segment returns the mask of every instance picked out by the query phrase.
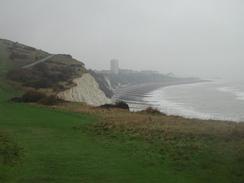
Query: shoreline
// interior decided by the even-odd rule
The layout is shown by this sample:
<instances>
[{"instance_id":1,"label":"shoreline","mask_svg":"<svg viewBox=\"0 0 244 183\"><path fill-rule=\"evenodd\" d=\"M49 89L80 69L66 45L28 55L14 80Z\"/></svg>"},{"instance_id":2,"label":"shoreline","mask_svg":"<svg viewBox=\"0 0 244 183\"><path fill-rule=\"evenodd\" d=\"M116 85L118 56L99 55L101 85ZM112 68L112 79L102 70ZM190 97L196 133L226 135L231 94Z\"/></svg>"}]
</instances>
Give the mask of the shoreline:
<instances>
[{"instance_id":1,"label":"shoreline","mask_svg":"<svg viewBox=\"0 0 244 183\"><path fill-rule=\"evenodd\" d=\"M157 98L152 98L152 96L154 96L152 92L160 90L170 86L175 86L197 84L201 84L210 83L214 81L208 80L178 80L176 81L172 81L160 83L152 83L130 86L126 86L122 88L120 88L118 94L117 92L113 99L117 100L121 100L127 103L129 106L131 112L138 112L144 110L149 107L151 107L160 110L161 112L166 114L170 116L177 116L189 119L209 120L226 121L237 123L239 123L244 122L242 118L237 118L234 116L225 116L215 115L212 113L207 113L196 111L194 111L190 109L179 109L180 111L176 112L168 111L167 109L165 110L162 109L162 103L159 103ZM167 100L166 103L164 101L164 105L167 105Z\"/></svg>"},{"instance_id":2,"label":"shoreline","mask_svg":"<svg viewBox=\"0 0 244 183\"><path fill-rule=\"evenodd\" d=\"M112 100L120 100L126 102L129 106L131 111L139 111L144 109L148 107L153 107L157 108L157 106L152 106L149 102L144 100L145 97L149 97L151 92L152 92L161 88L177 85L188 84L200 83L207 82L211 82L210 80L206 80L186 79L179 79L181 80L167 81L163 82L147 83L135 85L129 85L116 89L114 96L113 95Z\"/></svg>"}]
</instances>

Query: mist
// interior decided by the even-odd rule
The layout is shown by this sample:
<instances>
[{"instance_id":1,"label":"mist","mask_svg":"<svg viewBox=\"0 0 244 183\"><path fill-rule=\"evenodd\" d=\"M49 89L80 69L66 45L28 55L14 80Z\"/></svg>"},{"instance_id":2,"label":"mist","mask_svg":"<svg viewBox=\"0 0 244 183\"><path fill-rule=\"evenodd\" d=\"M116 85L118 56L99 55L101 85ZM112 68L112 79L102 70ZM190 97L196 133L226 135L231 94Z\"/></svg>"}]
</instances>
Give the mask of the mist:
<instances>
[{"instance_id":1,"label":"mist","mask_svg":"<svg viewBox=\"0 0 244 183\"><path fill-rule=\"evenodd\" d=\"M109 61L113 58L119 59L121 68L140 70L155 70L165 73L172 72L180 76L196 76L206 78L212 78L219 77L231 79L236 79L243 78L244 56L244 2L240 0L142 0L102 0L71 0L67 1L63 0L0 0L0 37L16 41L39 48L52 53L65 53L69 54L85 63L87 68L98 69L105 69L109 68Z\"/></svg>"}]
</instances>

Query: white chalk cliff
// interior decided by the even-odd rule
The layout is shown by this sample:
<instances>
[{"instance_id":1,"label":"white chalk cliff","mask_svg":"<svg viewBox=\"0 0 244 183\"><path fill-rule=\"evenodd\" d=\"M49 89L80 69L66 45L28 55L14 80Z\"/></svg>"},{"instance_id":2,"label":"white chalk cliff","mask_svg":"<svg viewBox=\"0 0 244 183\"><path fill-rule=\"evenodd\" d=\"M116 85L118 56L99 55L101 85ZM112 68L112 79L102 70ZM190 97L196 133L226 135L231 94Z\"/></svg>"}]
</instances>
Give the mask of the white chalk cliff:
<instances>
[{"instance_id":1,"label":"white chalk cliff","mask_svg":"<svg viewBox=\"0 0 244 183\"><path fill-rule=\"evenodd\" d=\"M84 102L88 104L93 106L97 106L102 105L107 103L111 103L111 100L105 96L104 92L100 89L98 84L94 78L88 73L86 73L82 75L82 77L74 79L73 82L77 85L67 90L63 91L58 94L58 97L64 100L74 102Z\"/></svg>"}]
</instances>

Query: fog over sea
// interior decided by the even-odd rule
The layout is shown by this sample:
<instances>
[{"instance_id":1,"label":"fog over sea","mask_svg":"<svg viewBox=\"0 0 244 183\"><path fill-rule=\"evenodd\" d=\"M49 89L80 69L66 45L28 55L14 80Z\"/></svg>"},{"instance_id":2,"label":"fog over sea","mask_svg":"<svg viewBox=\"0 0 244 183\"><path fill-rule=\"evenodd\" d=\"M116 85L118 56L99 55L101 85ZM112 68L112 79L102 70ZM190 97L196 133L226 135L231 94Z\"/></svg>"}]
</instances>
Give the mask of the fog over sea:
<instances>
[{"instance_id":1,"label":"fog over sea","mask_svg":"<svg viewBox=\"0 0 244 183\"><path fill-rule=\"evenodd\" d=\"M222 120L229 120L239 122L244 122L244 81L236 81L232 82L228 81L218 80L217 81L200 83L190 84L186 84L164 87L160 89L154 91L148 94L144 99L146 101L152 106L158 108L162 112L166 113L166 114L183 116L189 118L211 119Z\"/></svg>"}]
</instances>

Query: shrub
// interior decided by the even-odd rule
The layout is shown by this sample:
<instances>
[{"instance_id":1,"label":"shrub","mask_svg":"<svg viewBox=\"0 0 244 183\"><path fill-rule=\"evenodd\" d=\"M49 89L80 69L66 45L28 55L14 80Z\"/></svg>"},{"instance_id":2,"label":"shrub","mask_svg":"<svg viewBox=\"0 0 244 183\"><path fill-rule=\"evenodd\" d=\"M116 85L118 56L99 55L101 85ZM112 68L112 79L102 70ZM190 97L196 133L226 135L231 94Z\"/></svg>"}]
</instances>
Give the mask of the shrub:
<instances>
[{"instance_id":1,"label":"shrub","mask_svg":"<svg viewBox=\"0 0 244 183\"><path fill-rule=\"evenodd\" d=\"M64 101L58 98L58 97L54 95L49 95L51 96L46 96L37 102L44 105L55 105L60 103Z\"/></svg>"},{"instance_id":2,"label":"shrub","mask_svg":"<svg viewBox=\"0 0 244 183\"><path fill-rule=\"evenodd\" d=\"M122 109L129 110L129 108L128 104L122 101L119 101L114 104L105 104L100 106L100 108L108 109L117 108Z\"/></svg>"},{"instance_id":3,"label":"shrub","mask_svg":"<svg viewBox=\"0 0 244 183\"><path fill-rule=\"evenodd\" d=\"M144 110L140 112L143 113L157 115L167 115L161 112L157 109L152 107L149 107Z\"/></svg>"},{"instance_id":4,"label":"shrub","mask_svg":"<svg viewBox=\"0 0 244 183\"><path fill-rule=\"evenodd\" d=\"M10 99L10 101L18 103L19 102L23 102L22 97L14 97Z\"/></svg>"},{"instance_id":5,"label":"shrub","mask_svg":"<svg viewBox=\"0 0 244 183\"><path fill-rule=\"evenodd\" d=\"M16 102L34 103L37 103L45 105L53 105L58 104L64 101L60 99L57 96L53 95L48 96L40 92L33 90L32 90L27 92L21 97L15 97L11 99L11 101Z\"/></svg>"},{"instance_id":6,"label":"shrub","mask_svg":"<svg viewBox=\"0 0 244 183\"><path fill-rule=\"evenodd\" d=\"M119 108L129 110L129 106L126 102L122 101L117 101L115 104L116 107Z\"/></svg>"},{"instance_id":7,"label":"shrub","mask_svg":"<svg viewBox=\"0 0 244 183\"><path fill-rule=\"evenodd\" d=\"M25 102L29 103L32 102L37 102L46 97L46 95L42 93L37 91L32 90L27 92L22 96L22 101Z\"/></svg>"}]
</instances>

